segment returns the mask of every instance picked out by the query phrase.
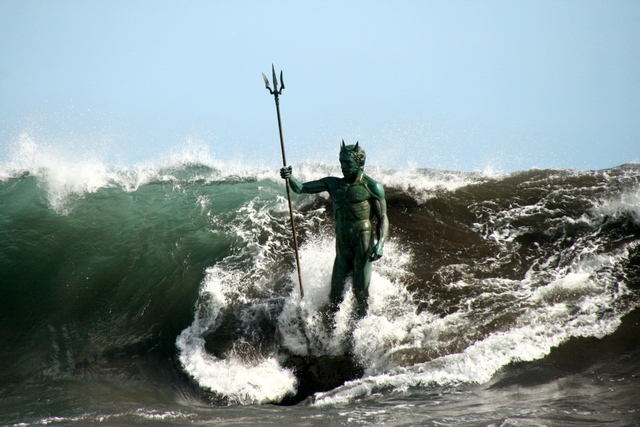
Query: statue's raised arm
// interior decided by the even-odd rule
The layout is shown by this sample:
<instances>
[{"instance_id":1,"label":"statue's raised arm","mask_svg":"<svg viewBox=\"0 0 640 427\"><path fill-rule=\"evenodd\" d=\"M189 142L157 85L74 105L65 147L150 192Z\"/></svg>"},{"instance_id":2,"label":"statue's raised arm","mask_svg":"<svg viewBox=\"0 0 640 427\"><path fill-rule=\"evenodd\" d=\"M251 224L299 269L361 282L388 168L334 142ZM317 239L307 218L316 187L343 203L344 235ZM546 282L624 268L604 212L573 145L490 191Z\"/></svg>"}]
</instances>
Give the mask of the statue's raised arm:
<instances>
[{"instance_id":1,"label":"statue's raised arm","mask_svg":"<svg viewBox=\"0 0 640 427\"><path fill-rule=\"evenodd\" d=\"M319 193L325 191L329 191L325 182L323 182L327 179L324 179L302 183L292 174L292 166L288 166L280 169L280 174L283 179L288 180L290 187L294 192L298 194L305 193L313 194L314 193Z\"/></svg>"}]
</instances>

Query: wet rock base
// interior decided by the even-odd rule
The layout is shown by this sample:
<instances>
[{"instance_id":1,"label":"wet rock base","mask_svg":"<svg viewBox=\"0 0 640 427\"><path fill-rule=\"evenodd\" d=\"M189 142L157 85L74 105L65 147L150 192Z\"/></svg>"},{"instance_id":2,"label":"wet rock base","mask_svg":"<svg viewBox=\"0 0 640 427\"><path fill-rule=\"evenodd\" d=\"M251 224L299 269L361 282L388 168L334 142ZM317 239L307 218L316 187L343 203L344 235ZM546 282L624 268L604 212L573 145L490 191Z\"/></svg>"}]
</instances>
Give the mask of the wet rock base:
<instances>
[{"instance_id":1,"label":"wet rock base","mask_svg":"<svg viewBox=\"0 0 640 427\"><path fill-rule=\"evenodd\" d=\"M331 356L326 355L320 356L313 356L291 356L284 362L284 367L292 369L298 380L298 390L297 394L285 397L280 403L280 405L296 405L315 393L319 392L328 391L340 386L346 382L352 380L362 377L364 371L349 355Z\"/></svg>"}]
</instances>

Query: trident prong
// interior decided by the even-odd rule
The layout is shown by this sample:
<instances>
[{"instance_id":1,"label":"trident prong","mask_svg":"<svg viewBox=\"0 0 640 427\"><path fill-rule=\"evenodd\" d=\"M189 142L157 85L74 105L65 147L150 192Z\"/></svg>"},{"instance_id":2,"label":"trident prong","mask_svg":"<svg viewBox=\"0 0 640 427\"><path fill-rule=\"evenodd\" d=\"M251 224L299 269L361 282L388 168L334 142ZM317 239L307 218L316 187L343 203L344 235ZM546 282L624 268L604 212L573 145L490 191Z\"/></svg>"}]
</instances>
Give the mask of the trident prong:
<instances>
[{"instance_id":1,"label":"trident prong","mask_svg":"<svg viewBox=\"0 0 640 427\"><path fill-rule=\"evenodd\" d=\"M273 93L273 91L271 90L268 78L266 77L264 73L262 73L263 78L265 83L266 89L268 89L269 90L272 95Z\"/></svg>"},{"instance_id":2,"label":"trident prong","mask_svg":"<svg viewBox=\"0 0 640 427\"><path fill-rule=\"evenodd\" d=\"M263 72L262 75L265 83L265 87L269 90L270 94L274 95L277 98L281 94L283 89L285 88L283 80L283 75L281 70L280 75L280 87L278 90L278 82L276 74L274 65L272 63L272 76L274 88L272 91L269 80Z\"/></svg>"}]
</instances>

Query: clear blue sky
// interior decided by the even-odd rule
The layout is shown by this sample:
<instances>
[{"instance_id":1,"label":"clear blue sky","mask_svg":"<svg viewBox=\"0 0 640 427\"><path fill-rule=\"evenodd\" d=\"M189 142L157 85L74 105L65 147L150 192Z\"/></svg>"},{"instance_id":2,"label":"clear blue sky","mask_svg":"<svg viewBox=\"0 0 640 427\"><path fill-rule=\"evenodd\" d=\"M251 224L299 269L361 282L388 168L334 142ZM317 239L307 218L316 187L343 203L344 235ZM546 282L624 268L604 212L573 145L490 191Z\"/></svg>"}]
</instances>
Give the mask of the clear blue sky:
<instances>
[{"instance_id":1,"label":"clear blue sky","mask_svg":"<svg viewBox=\"0 0 640 427\"><path fill-rule=\"evenodd\" d=\"M600 169L640 160L640 1L455 1L89 1L1 0L0 5L0 161L8 158L20 134L28 134L42 146L93 150L117 161L133 163L153 159L195 141L208 147L213 158L280 166L279 144L273 100L264 87L260 72L270 73L271 64L283 70L286 88L280 100L289 164L312 160L336 162L340 138L351 144L359 140L368 153L368 162L392 168L425 167L454 170L480 170L490 167L503 171L542 168Z\"/></svg>"}]
</instances>

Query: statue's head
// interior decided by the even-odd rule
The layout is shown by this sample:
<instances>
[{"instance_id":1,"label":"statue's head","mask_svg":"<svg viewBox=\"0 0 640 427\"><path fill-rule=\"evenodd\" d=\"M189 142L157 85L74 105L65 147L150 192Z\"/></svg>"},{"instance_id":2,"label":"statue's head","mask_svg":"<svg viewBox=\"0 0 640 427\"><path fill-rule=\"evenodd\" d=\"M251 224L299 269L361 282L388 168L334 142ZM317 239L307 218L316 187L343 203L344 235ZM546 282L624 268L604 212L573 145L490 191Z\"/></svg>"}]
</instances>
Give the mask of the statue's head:
<instances>
[{"instance_id":1,"label":"statue's head","mask_svg":"<svg viewBox=\"0 0 640 427\"><path fill-rule=\"evenodd\" d=\"M341 158L346 155L350 156L363 168L366 160L366 154L364 150L360 147L358 142L354 145L345 145L344 141L343 139L341 143L340 156Z\"/></svg>"},{"instance_id":2,"label":"statue's head","mask_svg":"<svg viewBox=\"0 0 640 427\"><path fill-rule=\"evenodd\" d=\"M345 178L355 177L359 172L364 170L364 166L366 158L365 151L360 147L358 142L354 145L345 145L344 140L342 140L340 152L340 161L343 174Z\"/></svg>"}]
</instances>

